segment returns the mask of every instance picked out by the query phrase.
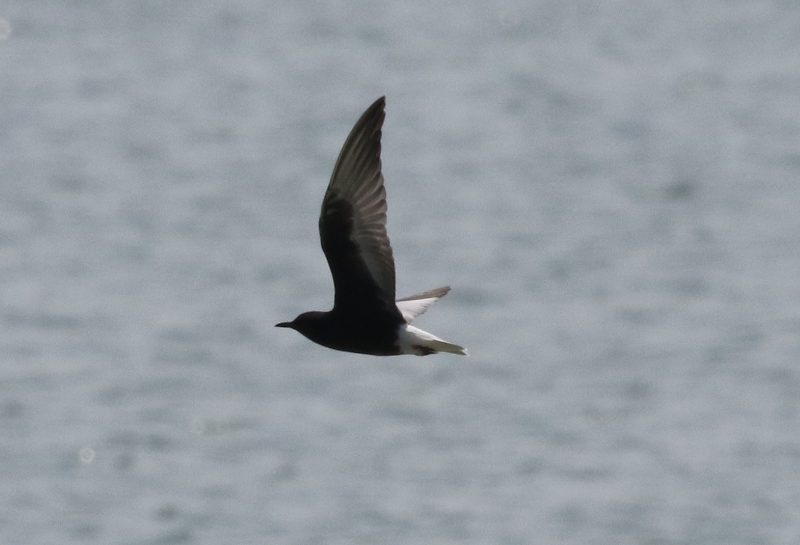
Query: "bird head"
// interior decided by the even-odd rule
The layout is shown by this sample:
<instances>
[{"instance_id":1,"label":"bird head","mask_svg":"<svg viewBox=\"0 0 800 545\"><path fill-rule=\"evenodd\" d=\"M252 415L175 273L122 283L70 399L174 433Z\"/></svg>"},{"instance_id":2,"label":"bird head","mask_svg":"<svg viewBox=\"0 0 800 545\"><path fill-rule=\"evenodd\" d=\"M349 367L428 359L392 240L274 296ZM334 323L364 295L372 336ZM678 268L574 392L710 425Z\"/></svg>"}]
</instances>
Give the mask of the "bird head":
<instances>
[{"instance_id":1,"label":"bird head","mask_svg":"<svg viewBox=\"0 0 800 545\"><path fill-rule=\"evenodd\" d=\"M316 311L302 313L290 322L283 322L276 324L276 327L288 328L293 329L305 335L318 329L325 313Z\"/></svg>"}]
</instances>

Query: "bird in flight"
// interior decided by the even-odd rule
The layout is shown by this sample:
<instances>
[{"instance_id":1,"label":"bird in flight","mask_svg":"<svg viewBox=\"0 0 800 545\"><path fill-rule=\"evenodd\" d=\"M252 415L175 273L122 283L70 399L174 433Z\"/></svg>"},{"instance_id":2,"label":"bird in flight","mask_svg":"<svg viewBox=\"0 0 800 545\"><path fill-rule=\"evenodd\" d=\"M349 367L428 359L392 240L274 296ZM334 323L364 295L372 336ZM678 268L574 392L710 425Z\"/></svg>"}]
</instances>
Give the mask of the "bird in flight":
<instances>
[{"instance_id":1,"label":"bird in flight","mask_svg":"<svg viewBox=\"0 0 800 545\"><path fill-rule=\"evenodd\" d=\"M275 326L294 329L312 341L328 348L344 351L381 356L412 354L421 356L444 352L467 356L467 350L410 325L411 321L449 291L450 287L443 287L395 301L395 268L393 254L386 228L387 203L381 166L381 130L385 116L385 97L381 97L367 109L352 129L341 150L323 200L319 223L321 244L332 274L335 292L333 309L327 312L314 311L302 313L292 321L279 323Z\"/></svg>"}]
</instances>

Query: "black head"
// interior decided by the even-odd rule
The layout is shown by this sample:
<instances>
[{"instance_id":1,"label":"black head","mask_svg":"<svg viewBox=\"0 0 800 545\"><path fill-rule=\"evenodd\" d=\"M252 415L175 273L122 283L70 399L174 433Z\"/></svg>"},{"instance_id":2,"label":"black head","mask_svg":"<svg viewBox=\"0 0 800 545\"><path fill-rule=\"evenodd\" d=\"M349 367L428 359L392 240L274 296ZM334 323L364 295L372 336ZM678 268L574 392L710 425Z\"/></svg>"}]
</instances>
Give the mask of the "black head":
<instances>
[{"instance_id":1,"label":"black head","mask_svg":"<svg viewBox=\"0 0 800 545\"><path fill-rule=\"evenodd\" d=\"M326 313L317 311L311 311L299 315L292 322L284 322L278 323L275 327L291 328L310 338L309 333L313 334L313 332L317 331L321 325L323 318Z\"/></svg>"}]
</instances>

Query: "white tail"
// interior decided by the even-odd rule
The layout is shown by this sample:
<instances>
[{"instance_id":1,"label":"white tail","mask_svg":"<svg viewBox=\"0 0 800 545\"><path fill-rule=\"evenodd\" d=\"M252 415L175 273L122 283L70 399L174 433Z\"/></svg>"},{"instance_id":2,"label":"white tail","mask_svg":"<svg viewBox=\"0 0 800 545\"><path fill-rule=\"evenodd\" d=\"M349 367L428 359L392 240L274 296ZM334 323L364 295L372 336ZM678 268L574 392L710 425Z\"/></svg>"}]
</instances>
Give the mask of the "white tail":
<instances>
[{"instance_id":1,"label":"white tail","mask_svg":"<svg viewBox=\"0 0 800 545\"><path fill-rule=\"evenodd\" d=\"M405 325L400 327L398 338L398 343L401 354L412 354L421 356L433 354L439 352L446 352L461 355L468 355L467 350L457 345L445 341L432 334L417 328L410 325Z\"/></svg>"}]
</instances>

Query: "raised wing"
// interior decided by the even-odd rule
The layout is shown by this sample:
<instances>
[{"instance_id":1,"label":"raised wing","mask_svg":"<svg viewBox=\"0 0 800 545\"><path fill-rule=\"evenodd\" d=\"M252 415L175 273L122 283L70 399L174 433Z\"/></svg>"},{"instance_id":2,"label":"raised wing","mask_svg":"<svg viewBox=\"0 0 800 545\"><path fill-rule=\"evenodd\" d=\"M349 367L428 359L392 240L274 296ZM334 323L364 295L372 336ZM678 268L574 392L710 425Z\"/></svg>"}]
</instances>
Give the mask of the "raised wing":
<instances>
[{"instance_id":1,"label":"raised wing","mask_svg":"<svg viewBox=\"0 0 800 545\"><path fill-rule=\"evenodd\" d=\"M450 291L450 287L448 286L427 291L423 293L398 300L395 304L407 323L411 323L412 320L426 311L429 306L445 295Z\"/></svg>"},{"instance_id":2,"label":"raised wing","mask_svg":"<svg viewBox=\"0 0 800 545\"><path fill-rule=\"evenodd\" d=\"M383 310L399 316L395 303L395 271L393 255L386 229L386 197L381 168L381 129L384 119L385 98L381 97L367 109L352 129L340 153L323 201L319 224L321 243L332 273L335 289L334 310L347 308L371 311Z\"/></svg>"}]
</instances>

